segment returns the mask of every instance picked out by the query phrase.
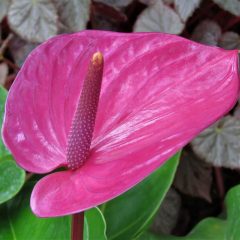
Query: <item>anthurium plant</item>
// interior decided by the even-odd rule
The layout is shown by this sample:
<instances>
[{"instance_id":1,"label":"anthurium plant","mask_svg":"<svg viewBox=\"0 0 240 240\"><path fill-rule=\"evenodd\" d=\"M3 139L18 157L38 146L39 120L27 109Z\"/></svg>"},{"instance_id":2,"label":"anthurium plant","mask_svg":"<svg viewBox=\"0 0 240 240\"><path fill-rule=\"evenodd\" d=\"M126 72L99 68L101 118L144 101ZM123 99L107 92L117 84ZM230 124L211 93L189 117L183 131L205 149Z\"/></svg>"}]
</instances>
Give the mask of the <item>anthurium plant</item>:
<instances>
[{"instance_id":1,"label":"anthurium plant","mask_svg":"<svg viewBox=\"0 0 240 240\"><path fill-rule=\"evenodd\" d=\"M238 65L238 50L228 51L204 46L177 36L159 33L142 33L128 34L99 31L85 31L70 35L63 35L53 38L39 46L30 54L11 88L7 99L2 131L3 141L20 167L31 173L50 173L37 182L32 191L30 204L33 213L40 217L52 217L73 215L73 238L77 239L82 233L80 229L83 224L83 212L106 202L129 190L155 170L184 146L194 137L229 111L237 101L239 90Z\"/></svg>"},{"instance_id":2,"label":"anthurium plant","mask_svg":"<svg viewBox=\"0 0 240 240\"><path fill-rule=\"evenodd\" d=\"M0 4L0 228L0 240L158 240L179 239L194 240L213 239L224 240L229 239L240 240L239 205L240 183L240 139L239 96L240 90L239 67L239 27L240 5L239 1L203 0L128 0L120 1L98 0L58 0L2 0Z\"/></svg>"}]
</instances>

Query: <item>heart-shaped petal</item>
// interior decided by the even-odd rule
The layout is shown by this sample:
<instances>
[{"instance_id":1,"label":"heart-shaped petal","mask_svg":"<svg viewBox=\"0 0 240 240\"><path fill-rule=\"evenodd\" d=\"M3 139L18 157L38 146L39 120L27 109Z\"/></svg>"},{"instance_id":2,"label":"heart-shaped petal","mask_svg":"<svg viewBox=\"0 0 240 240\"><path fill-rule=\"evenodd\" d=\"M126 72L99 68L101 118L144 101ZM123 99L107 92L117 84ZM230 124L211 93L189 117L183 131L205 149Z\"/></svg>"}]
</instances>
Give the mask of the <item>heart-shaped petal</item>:
<instances>
[{"instance_id":1,"label":"heart-shaped petal","mask_svg":"<svg viewBox=\"0 0 240 240\"><path fill-rule=\"evenodd\" d=\"M88 66L89 60L94 52L99 51L103 53L105 64L100 99L91 149L91 154L84 166L75 171L68 171L55 173L42 179L35 188L31 200L31 204L35 213L40 216L57 216L77 212L95 206L112 198L127 190L147 176L200 132L218 119L231 109L237 99L239 92L239 84L237 64L237 51L227 51L217 48L204 46L173 35L158 33L139 33L129 34L94 31L87 31L76 34L60 36L52 39L39 47L31 54L19 74L10 92L6 109L3 133L5 142L12 152L20 165L29 171L40 172L46 172L62 165L66 165L66 148L67 136L80 94L83 80Z\"/></svg>"}]
</instances>

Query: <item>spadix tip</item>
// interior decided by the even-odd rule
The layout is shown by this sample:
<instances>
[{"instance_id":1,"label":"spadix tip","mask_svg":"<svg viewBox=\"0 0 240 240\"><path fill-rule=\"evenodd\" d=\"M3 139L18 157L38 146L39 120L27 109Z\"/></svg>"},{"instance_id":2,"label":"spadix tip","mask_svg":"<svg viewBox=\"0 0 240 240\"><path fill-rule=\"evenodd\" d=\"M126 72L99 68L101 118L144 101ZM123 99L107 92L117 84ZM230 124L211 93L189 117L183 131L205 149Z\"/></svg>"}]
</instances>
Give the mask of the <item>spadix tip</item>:
<instances>
[{"instance_id":1,"label":"spadix tip","mask_svg":"<svg viewBox=\"0 0 240 240\"><path fill-rule=\"evenodd\" d=\"M92 63L95 65L99 65L103 63L103 54L99 51L95 53L94 53L92 57Z\"/></svg>"}]
</instances>

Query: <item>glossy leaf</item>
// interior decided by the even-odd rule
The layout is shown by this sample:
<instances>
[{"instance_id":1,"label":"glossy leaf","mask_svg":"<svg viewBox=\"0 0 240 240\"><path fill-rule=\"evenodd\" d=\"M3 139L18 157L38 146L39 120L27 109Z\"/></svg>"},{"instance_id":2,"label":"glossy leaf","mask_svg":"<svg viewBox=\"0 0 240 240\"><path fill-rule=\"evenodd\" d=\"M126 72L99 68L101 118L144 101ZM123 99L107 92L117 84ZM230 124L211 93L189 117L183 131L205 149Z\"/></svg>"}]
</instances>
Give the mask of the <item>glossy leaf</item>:
<instances>
[{"instance_id":1,"label":"glossy leaf","mask_svg":"<svg viewBox=\"0 0 240 240\"><path fill-rule=\"evenodd\" d=\"M219 45L220 47L231 50L232 49L240 49L240 37L238 33L232 32L227 32L223 34L220 40Z\"/></svg>"},{"instance_id":2,"label":"glossy leaf","mask_svg":"<svg viewBox=\"0 0 240 240\"><path fill-rule=\"evenodd\" d=\"M198 224L195 227L188 235L183 237L169 236L161 236L155 235L151 233L147 233L138 239L145 240L204 240L211 240L215 239L222 240L227 240L229 239L238 240L240 235L240 221L239 217L240 213L240 197L239 199L240 191L240 185L239 185L232 188L227 194L225 201L227 209L227 219L225 220L217 218L207 218L203 220Z\"/></svg>"},{"instance_id":3,"label":"glossy leaf","mask_svg":"<svg viewBox=\"0 0 240 240\"><path fill-rule=\"evenodd\" d=\"M1 85L0 88L0 127L2 128L3 117L4 115L5 103L7 96L7 92ZM8 150L6 148L4 144L3 145L2 137L0 137L0 162L4 157L5 156L10 154Z\"/></svg>"},{"instance_id":4,"label":"glossy leaf","mask_svg":"<svg viewBox=\"0 0 240 240\"><path fill-rule=\"evenodd\" d=\"M230 168L240 168L240 120L230 116L229 116L222 119L204 131L196 138L192 141L192 145L195 152L202 158L215 166L222 166Z\"/></svg>"},{"instance_id":5,"label":"glossy leaf","mask_svg":"<svg viewBox=\"0 0 240 240\"><path fill-rule=\"evenodd\" d=\"M98 208L92 208L84 213L84 240L107 240L106 233L106 223L104 219L104 217L101 212Z\"/></svg>"},{"instance_id":6,"label":"glossy leaf","mask_svg":"<svg viewBox=\"0 0 240 240\"><path fill-rule=\"evenodd\" d=\"M90 10L90 0L53 0L53 2L56 6L61 24L61 31L64 32L76 32L85 29L88 21L89 20Z\"/></svg>"},{"instance_id":7,"label":"glossy leaf","mask_svg":"<svg viewBox=\"0 0 240 240\"><path fill-rule=\"evenodd\" d=\"M226 202L227 210L227 224L226 230L224 235L226 239L238 239L240 235L240 221L239 217L240 213L240 185L238 185L234 187L228 192L225 202Z\"/></svg>"},{"instance_id":8,"label":"glossy leaf","mask_svg":"<svg viewBox=\"0 0 240 240\"><path fill-rule=\"evenodd\" d=\"M193 40L198 42L201 43L212 46L216 46L221 36L221 29L219 25L216 22L208 20L205 20L201 22L194 30L192 37Z\"/></svg>"},{"instance_id":9,"label":"glossy leaf","mask_svg":"<svg viewBox=\"0 0 240 240\"><path fill-rule=\"evenodd\" d=\"M28 186L15 198L7 204L1 206L0 211L0 240L8 240L12 239L17 240L24 240L29 239L29 237L33 240L38 240L42 239L47 240L71 240L71 216L55 218L38 218L32 213L30 209L29 204L30 193L32 188L31 185L33 184L28 184ZM105 233L106 228L104 220L102 215L99 209L94 208L85 212L84 225L84 240L106 240Z\"/></svg>"},{"instance_id":10,"label":"glossy leaf","mask_svg":"<svg viewBox=\"0 0 240 240\"><path fill-rule=\"evenodd\" d=\"M192 1L186 0L174 0L174 4L177 12L178 12L180 16L183 21L187 21L188 18L192 15L196 8L198 8L201 2L201 0L190 0Z\"/></svg>"},{"instance_id":11,"label":"glossy leaf","mask_svg":"<svg viewBox=\"0 0 240 240\"><path fill-rule=\"evenodd\" d=\"M160 235L154 234L150 232L147 232L141 236L138 240L216 240L225 240L229 239L224 237L226 227L225 226L225 221L218 219L211 218L207 218L207 219L201 221L187 236L181 237L166 235Z\"/></svg>"},{"instance_id":12,"label":"glossy leaf","mask_svg":"<svg viewBox=\"0 0 240 240\"><path fill-rule=\"evenodd\" d=\"M68 170L53 173L41 179L34 188L31 198L31 206L36 215L44 217L67 215L94 207L118 196L138 183L159 167L200 132L225 114L234 106L239 94L238 61L238 52L204 46L177 36L160 33L119 33L99 31L84 31L75 34L58 36L39 46L30 55L21 69L10 90L7 103L3 132L4 141L10 149L19 165L31 172L46 173L61 166L67 166L66 149L68 135L90 59L95 51L101 51L105 61L100 99L89 158L81 168L74 171Z\"/></svg>"},{"instance_id":13,"label":"glossy leaf","mask_svg":"<svg viewBox=\"0 0 240 240\"><path fill-rule=\"evenodd\" d=\"M25 240L30 238L34 240L42 239L47 240L57 239L58 240L70 240L71 218L69 217L53 218L45 219L37 218L31 211L29 206L29 202L30 194L32 187L27 187L15 198L9 204L5 204L1 209L0 216L0 240L12 239L17 240Z\"/></svg>"},{"instance_id":14,"label":"glossy leaf","mask_svg":"<svg viewBox=\"0 0 240 240\"><path fill-rule=\"evenodd\" d=\"M13 160L7 149L5 147L2 141L2 139L0 136L0 204L6 201L7 201L16 195L19 191L23 185L25 180L25 171L17 166L15 162ZM7 92L4 88L0 86L0 128L2 125L2 123L6 97L7 97Z\"/></svg>"},{"instance_id":15,"label":"glossy leaf","mask_svg":"<svg viewBox=\"0 0 240 240\"><path fill-rule=\"evenodd\" d=\"M168 6L163 3L162 0L159 0L152 4L147 8L139 15L137 20L134 26L134 31L137 32L162 32L176 34L180 34L184 28L184 24L181 21L181 20L175 11Z\"/></svg>"},{"instance_id":16,"label":"glossy leaf","mask_svg":"<svg viewBox=\"0 0 240 240\"><path fill-rule=\"evenodd\" d=\"M7 201L13 197L19 192L23 185L25 180L25 171L17 166L15 162L12 160L4 160L0 161L0 204Z\"/></svg>"},{"instance_id":17,"label":"glossy leaf","mask_svg":"<svg viewBox=\"0 0 240 240\"><path fill-rule=\"evenodd\" d=\"M163 166L157 170L147 178L132 189L124 194L109 202L101 206L101 210L103 213L107 223L107 236L109 240L112 239L134 239L140 234L150 225L164 198L173 180L177 166L179 161L180 153L178 153L167 162Z\"/></svg>"},{"instance_id":18,"label":"glossy leaf","mask_svg":"<svg viewBox=\"0 0 240 240\"><path fill-rule=\"evenodd\" d=\"M223 8L224 10L228 11L233 14L237 16L240 16L240 4L239 0L213 0L215 3L219 5L219 7Z\"/></svg>"},{"instance_id":19,"label":"glossy leaf","mask_svg":"<svg viewBox=\"0 0 240 240\"><path fill-rule=\"evenodd\" d=\"M36 1L28 0L13 0L10 6L8 13L8 20L11 28L24 39L33 42L42 42L53 36L57 34L57 11L53 3L49 0L34 0Z\"/></svg>"},{"instance_id":20,"label":"glossy leaf","mask_svg":"<svg viewBox=\"0 0 240 240\"><path fill-rule=\"evenodd\" d=\"M225 221L220 219L214 218L207 218L203 220L185 237L182 238L185 240L203 240L201 239L207 240L211 240L216 239L220 240L223 239L225 240L224 235L226 227L225 226ZM162 238L165 239L165 238L166 237ZM171 240L171 239L172 238L168 239ZM172 239L174 240L176 238Z\"/></svg>"}]
</instances>

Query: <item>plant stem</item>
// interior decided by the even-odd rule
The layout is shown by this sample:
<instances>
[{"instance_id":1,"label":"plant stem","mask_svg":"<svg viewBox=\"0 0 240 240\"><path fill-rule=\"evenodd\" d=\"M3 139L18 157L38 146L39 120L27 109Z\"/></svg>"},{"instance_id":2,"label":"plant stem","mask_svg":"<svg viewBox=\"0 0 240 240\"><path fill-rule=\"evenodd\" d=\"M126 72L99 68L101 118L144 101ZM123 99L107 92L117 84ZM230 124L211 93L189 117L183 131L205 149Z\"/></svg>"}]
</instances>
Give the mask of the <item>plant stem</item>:
<instances>
[{"instance_id":1,"label":"plant stem","mask_svg":"<svg viewBox=\"0 0 240 240\"><path fill-rule=\"evenodd\" d=\"M25 183L31 179L34 175L35 174L29 173L27 175L26 173L25 182Z\"/></svg>"},{"instance_id":2,"label":"plant stem","mask_svg":"<svg viewBox=\"0 0 240 240\"><path fill-rule=\"evenodd\" d=\"M3 55L5 50L6 50L7 46L8 48L9 43L13 37L14 36L11 32L6 39L2 42L0 49L0 55Z\"/></svg>"},{"instance_id":3,"label":"plant stem","mask_svg":"<svg viewBox=\"0 0 240 240\"><path fill-rule=\"evenodd\" d=\"M214 167L215 178L217 186L218 192L222 205L222 206L224 205L223 200L224 202L225 191L224 182L221 169L220 167Z\"/></svg>"},{"instance_id":4,"label":"plant stem","mask_svg":"<svg viewBox=\"0 0 240 240\"><path fill-rule=\"evenodd\" d=\"M83 240L83 236L84 222L84 212L79 212L81 213L73 214L72 217L72 235L71 239L74 240Z\"/></svg>"},{"instance_id":5,"label":"plant stem","mask_svg":"<svg viewBox=\"0 0 240 240\"><path fill-rule=\"evenodd\" d=\"M20 67L16 65L16 64L12 62L8 59L3 57L2 59L1 58L1 54L0 56L0 60L2 60L7 64L7 65L13 69L18 72L20 69Z\"/></svg>"}]
</instances>

